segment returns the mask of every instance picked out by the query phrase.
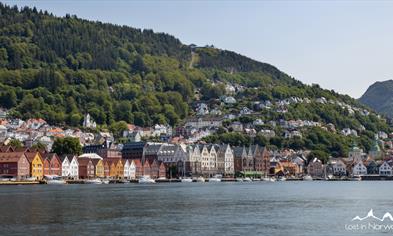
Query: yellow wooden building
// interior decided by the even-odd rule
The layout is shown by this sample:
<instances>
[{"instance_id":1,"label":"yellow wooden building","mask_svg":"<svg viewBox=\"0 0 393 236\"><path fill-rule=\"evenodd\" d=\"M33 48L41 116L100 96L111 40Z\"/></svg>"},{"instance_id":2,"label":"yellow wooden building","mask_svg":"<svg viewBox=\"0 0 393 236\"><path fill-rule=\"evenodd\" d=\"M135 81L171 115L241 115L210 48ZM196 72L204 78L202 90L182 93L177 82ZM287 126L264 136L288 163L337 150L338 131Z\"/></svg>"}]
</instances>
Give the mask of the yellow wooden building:
<instances>
[{"instance_id":1,"label":"yellow wooden building","mask_svg":"<svg viewBox=\"0 0 393 236\"><path fill-rule=\"evenodd\" d=\"M43 179L43 160L40 153L38 152L25 152L25 154L30 164L30 173L31 177L34 177L39 180Z\"/></svg>"}]
</instances>

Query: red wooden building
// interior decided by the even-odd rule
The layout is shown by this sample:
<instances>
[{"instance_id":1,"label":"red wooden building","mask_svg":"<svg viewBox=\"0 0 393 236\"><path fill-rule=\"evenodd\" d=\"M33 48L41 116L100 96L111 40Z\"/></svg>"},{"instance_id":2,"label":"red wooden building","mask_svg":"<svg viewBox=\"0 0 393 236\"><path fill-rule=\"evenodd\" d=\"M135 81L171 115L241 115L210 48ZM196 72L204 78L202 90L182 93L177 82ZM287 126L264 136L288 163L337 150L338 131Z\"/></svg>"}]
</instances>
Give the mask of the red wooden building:
<instances>
[{"instance_id":1,"label":"red wooden building","mask_svg":"<svg viewBox=\"0 0 393 236\"><path fill-rule=\"evenodd\" d=\"M0 176L8 176L13 177L19 180L28 177L30 174L30 164L27 158L23 152L7 152L5 153L0 153Z\"/></svg>"}]
</instances>

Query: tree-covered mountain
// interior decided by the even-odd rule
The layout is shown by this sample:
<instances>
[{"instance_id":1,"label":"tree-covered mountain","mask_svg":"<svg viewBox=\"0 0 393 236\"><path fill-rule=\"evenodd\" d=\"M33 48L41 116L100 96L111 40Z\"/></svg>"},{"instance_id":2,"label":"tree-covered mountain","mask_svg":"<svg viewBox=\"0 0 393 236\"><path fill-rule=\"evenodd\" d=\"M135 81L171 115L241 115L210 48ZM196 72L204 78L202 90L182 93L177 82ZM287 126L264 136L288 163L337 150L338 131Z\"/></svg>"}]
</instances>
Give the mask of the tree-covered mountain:
<instances>
[{"instance_id":1,"label":"tree-covered mountain","mask_svg":"<svg viewBox=\"0 0 393 236\"><path fill-rule=\"evenodd\" d=\"M372 84L362 96L359 100L362 103L370 107L376 111L389 117L393 117L393 80L389 80Z\"/></svg>"},{"instance_id":2,"label":"tree-covered mountain","mask_svg":"<svg viewBox=\"0 0 393 236\"><path fill-rule=\"evenodd\" d=\"M358 130L364 138L362 144L366 147L373 138L373 133L381 130L390 131L390 127L374 113L367 115L362 114L364 107L354 99L329 90L325 90L316 85L306 85L282 72L274 66L256 61L233 52L208 46L204 47L183 44L176 38L168 34L122 26L80 19L75 16L56 17L49 13L27 8L10 7L0 3L0 107L10 108L12 116L23 118L42 117L51 124L81 126L84 114L89 113L100 127L105 127L117 121L123 121L141 126L150 126L157 123L164 124L177 125L190 116L195 116L195 105L202 102L220 110L223 114L238 114L243 107L251 108L259 101L279 101L293 97L306 98L313 102L288 105L285 113L264 109L253 114L253 119L260 116L264 121L275 120L291 120L302 119L334 125L337 130L348 128ZM228 95L227 84L239 87L233 95L238 100L236 104L226 105L221 102L223 95ZM323 141L324 137L314 138L315 144L307 143L315 149L319 138ZM325 104L314 102L321 97L329 101ZM326 143L324 151L331 150L326 147L334 144ZM351 112L352 107L359 108ZM345 143L350 143L347 138Z\"/></svg>"}]
</instances>

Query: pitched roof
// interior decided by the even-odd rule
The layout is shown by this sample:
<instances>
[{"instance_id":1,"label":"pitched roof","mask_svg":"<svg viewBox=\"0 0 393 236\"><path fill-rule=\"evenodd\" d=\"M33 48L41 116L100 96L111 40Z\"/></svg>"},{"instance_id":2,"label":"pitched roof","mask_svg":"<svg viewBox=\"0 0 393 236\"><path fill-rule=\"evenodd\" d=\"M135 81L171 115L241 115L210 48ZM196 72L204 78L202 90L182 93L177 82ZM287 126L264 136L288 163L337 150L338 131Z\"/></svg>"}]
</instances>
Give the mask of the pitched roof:
<instances>
[{"instance_id":1,"label":"pitched roof","mask_svg":"<svg viewBox=\"0 0 393 236\"><path fill-rule=\"evenodd\" d=\"M38 155L42 162L43 160L40 154L39 153L40 152L25 152L25 155L30 163L34 160L35 156L38 154Z\"/></svg>"},{"instance_id":2,"label":"pitched roof","mask_svg":"<svg viewBox=\"0 0 393 236\"><path fill-rule=\"evenodd\" d=\"M87 166L91 160L92 159L84 158L79 158L78 160L79 166Z\"/></svg>"},{"instance_id":3,"label":"pitched roof","mask_svg":"<svg viewBox=\"0 0 393 236\"><path fill-rule=\"evenodd\" d=\"M0 154L0 162L15 162L19 161L20 158L24 156L24 153L22 152L3 152L1 153Z\"/></svg>"}]
</instances>

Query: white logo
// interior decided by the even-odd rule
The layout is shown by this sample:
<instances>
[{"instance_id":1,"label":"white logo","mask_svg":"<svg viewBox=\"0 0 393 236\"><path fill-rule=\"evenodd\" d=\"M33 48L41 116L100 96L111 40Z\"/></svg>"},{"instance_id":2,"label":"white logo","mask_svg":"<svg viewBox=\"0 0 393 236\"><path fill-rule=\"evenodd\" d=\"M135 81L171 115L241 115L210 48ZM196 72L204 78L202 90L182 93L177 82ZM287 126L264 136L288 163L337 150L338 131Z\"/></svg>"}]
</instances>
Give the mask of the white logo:
<instances>
[{"instance_id":1,"label":"white logo","mask_svg":"<svg viewBox=\"0 0 393 236\"><path fill-rule=\"evenodd\" d=\"M382 218L377 218L379 217L374 216L373 211L373 209L369 209L371 210L368 212L367 216L363 217L357 216L352 219L352 221L357 221L355 220L362 221L370 218L373 219L383 222L381 221L384 221L386 219L390 219L388 220L393 221L393 219L392 215L388 212L385 213Z\"/></svg>"}]
</instances>

